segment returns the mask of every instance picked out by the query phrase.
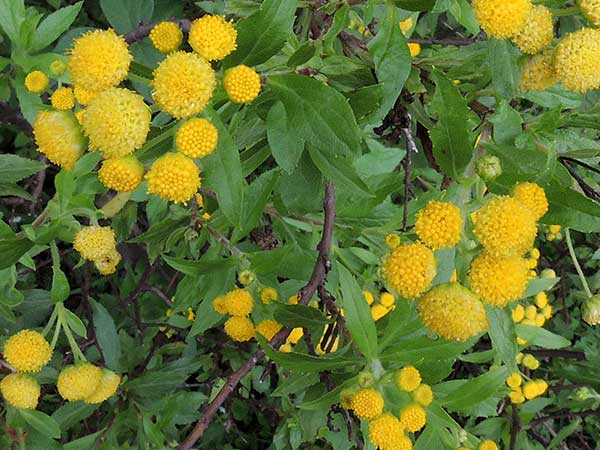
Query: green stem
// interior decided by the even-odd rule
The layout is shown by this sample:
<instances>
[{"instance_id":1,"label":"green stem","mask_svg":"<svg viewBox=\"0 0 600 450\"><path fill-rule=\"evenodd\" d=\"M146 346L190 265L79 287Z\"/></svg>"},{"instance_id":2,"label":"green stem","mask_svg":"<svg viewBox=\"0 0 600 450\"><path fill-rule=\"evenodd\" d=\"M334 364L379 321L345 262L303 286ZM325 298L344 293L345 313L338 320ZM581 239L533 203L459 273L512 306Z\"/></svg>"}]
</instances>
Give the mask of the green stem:
<instances>
[{"instance_id":1,"label":"green stem","mask_svg":"<svg viewBox=\"0 0 600 450\"><path fill-rule=\"evenodd\" d=\"M580 8L578 6L574 6L572 7L560 9L551 9L551 11L553 15L558 17L562 16L566 16L578 14L580 12Z\"/></svg>"},{"instance_id":2,"label":"green stem","mask_svg":"<svg viewBox=\"0 0 600 450\"><path fill-rule=\"evenodd\" d=\"M569 229L565 227L565 235L568 248L570 255L578 275L581 281L584 290L589 299L593 296L579 263L576 256L572 242Z\"/></svg>"},{"instance_id":3,"label":"green stem","mask_svg":"<svg viewBox=\"0 0 600 450\"><path fill-rule=\"evenodd\" d=\"M57 308L55 307L48 322L45 327L42 333L43 336L46 336L54 324L56 320L57 316Z\"/></svg>"},{"instance_id":4,"label":"green stem","mask_svg":"<svg viewBox=\"0 0 600 450\"><path fill-rule=\"evenodd\" d=\"M56 326L51 343L51 347L53 351L55 347L59 337L62 324L60 320L58 320L56 324Z\"/></svg>"},{"instance_id":5,"label":"green stem","mask_svg":"<svg viewBox=\"0 0 600 450\"><path fill-rule=\"evenodd\" d=\"M87 361L86 357L82 353L76 342L69 326L64 319L64 304L60 304L56 306L59 308L58 315L59 322L60 322L64 329L65 334L72 350L75 362L83 361Z\"/></svg>"}]
</instances>

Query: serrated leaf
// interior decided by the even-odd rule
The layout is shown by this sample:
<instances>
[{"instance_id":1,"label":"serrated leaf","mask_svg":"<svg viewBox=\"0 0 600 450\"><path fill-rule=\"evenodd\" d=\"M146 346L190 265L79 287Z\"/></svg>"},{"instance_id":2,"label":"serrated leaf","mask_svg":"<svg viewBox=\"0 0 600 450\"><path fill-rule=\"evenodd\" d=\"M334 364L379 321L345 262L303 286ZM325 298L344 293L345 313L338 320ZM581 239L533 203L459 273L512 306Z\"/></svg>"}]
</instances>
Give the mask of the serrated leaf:
<instances>
[{"instance_id":1,"label":"serrated leaf","mask_svg":"<svg viewBox=\"0 0 600 450\"><path fill-rule=\"evenodd\" d=\"M38 172L44 169L46 165L37 161L10 154L2 154L0 157L0 183L10 183L17 182Z\"/></svg>"}]
</instances>

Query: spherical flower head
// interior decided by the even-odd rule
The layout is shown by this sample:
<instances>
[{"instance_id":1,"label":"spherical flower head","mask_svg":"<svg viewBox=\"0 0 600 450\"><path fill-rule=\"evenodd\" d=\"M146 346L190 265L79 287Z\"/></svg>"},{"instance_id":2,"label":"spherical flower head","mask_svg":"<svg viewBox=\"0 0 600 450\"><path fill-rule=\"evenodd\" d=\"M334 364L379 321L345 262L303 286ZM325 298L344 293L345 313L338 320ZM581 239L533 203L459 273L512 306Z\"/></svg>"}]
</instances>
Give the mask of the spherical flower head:
<instances>
[{"instance_id":1,"label":"spherical flower head","mask_svg":"<svg viewBox=\"0 0 600 450\"><path fill-rule=\"evenodd\" d=\"M522 378L519 372L515 372L513 373L507 377L506 382L507 386L514 388L520 387L522 383Z\"/></svg>"},{"instance_id":2,"label":"spherical flower head","mask_svg":"<svg viewBox=\"0 0 600 450\"><path fill-rule=\"evenodd\" d=\"M371 388L366 388L358 391L352 396L351 407L355 415L360 419L372 420L377 418L382 414L384 405L384 400L380 392Z\"/></svg>"},{"instance_id":3,"label":"spherical flower head","mask_svg":"<svg viewBox=\"0 0 600 450\"><path fill-rule=\"evenodd\" d=\"M90 91L99 92L106 90L119 84L127 77L130 64L133 58L129 51L128 46L122 36L118 36L111 28L110 30L96 30L89 32L74 40L72 49L68 59L68 69L71 75L73 84L78 85Z\"/></svg>"},{"instance_id":4,"label":"spherical flower head","mask_svg":"<svg viewBox=\"0 0 600 450\"><path fill-rule=\"evenodd\" d=\"M429 406L432 402L434 397L433 392L430 386L426 384L420 384L417 388L413 393L413 399L418 403L424 407Z\"/></svg>"},{"instance_id":5,"label":"spherical flower head","mask_svg":"<svg viewBox=\"0 0 600 450\"><path fill-rule=\"evenodd\" d=\"M388 449L403 437L404 437L404 428L398 419L390 413L385 413L369 423L369 437L374 446L383 449Z\"/></svg>"},{"instance_id":6,"label":"spherical flower head","mask_svg":"<svg viewBox=\"0 0 600 450\"><path fill-rule=\"evenodd\" d=\"M215 298L212 303L213 309L220 314L227 314L228 310L228 304L227 299L225 295L222 295Z\"/></svg>"},{"instance_id":7,"label":"spherical flower head","mask_svg":"<svg viewBox=\"0 0 600 450\"><path fill-rule=\"evenodd\" d=\"M402 391L409 392L413 392L420 385L422 380L419 370L412 366L406 366L396 372L395 377L395 382L397 387Z\"/></svg>"},{"instance_id":8,"label":"spherical flower head","mask_svg":"<svg viewBox=\"0 0 600 450\"><path fill-rule=\"evenodd\" d=\"M547 304L548 306L548 297L546 293L547 292L542 291L542 292L537 293L534 298L535 305L539 308L544 308Z\"/></svg>"},{"instance_id":9,"label":"spherical flower head","mask_svg":"<svg viewBox=\"0 0 600 450\"><path fill-rule=\"evenodd\" d=\"M218 140L218 131L216 127L206 119L200 118L192 118L184 123L176 132L175 140L175 144L178 151L191 158L202 158L209 155L216 149Z\"/></svg>"},{"instance_id":10,"label":"spherical flower head","mask_svg":"<svg viewBox=\"0 0 600 450\"><path fill-rule=\"evenodd\" d=\"M400 237L398 234L394 233L389 233L384 238L385 242L389 249L393 250L399 246L401 242Z\"/></svg>"},{"instance_id":11,"label":"spherical flower head","mask_svg":"<svg viewBox=\"0 0 600 450\"><path fill-rule=\"evenodd\" d=\"M451 340L463 341L488 329L488 324L484 306L480 299L472 292L458 283L453 282L434 287L419 299L419 315L425 326L435 333Z\"/></svg>"},{"instance_id":12,"label":"spherical flower head","mask_svg":"<svg viewBox=\"0 0 600 450\"><path fill-rule=\"evenodd\" d=\"M206 15L192 22L188 39L193 50L205 59L209 61L218 61L223 59L237 48L237 31L233 26L231 22L226 20L223 16L215 15Z\"/></svg>"},{"instance_id":13,"label":"spherical flower head","mask_svg":"<svg viewBox=\"0 0 600 450\"><path fill-rule=\"evenodd\" d=\"M83 118L83 125L84 131L90 142L90 149L99 149L105 158L114 158L126 156L138 149L145 143L150 128L151 114L149 109L144 102L143 97L128 89L114 88L98 94L90 103Z\"/></svg>"},{"instance_id":14,"label":"spherical flower head","mask_svg":"<svg viewBox=\"0 0 600 450\"><path fill-rule=\"evenodd\" d=\"M170 21L163 21L154 26L150 32L149 37L154 47L161 53L169 53L177 50L181 45L183 38L183 33L178 24Z\"/></svg>"},{"instance_id":15,"label":"spherical flower head","mask_svg":"<svg viewBox=\"0 0 600 450\"><path fill-rule=\"evenodd\" d=\"M38 150L46 156L53 163L68 170L72 169L85 150L85 140L81 132L81 128L77 121L76 117L69 111L50 111L40 110L37 115L33 125L33 131Z\"/></svg>"},{"instance_id":16,"label":"spherical flower head","mask_svg":"<svg viewBox=\"0 0 600 450\"><path fill-rule=\"evenodd\" d=\"M535 55L551 45L554 33L554 27L552 18L552 14L549 9L542 5L534 5L523 29L512 37L512 41L516 44L523 53Z\"/></svg>"},{"instance_id":17,"label":"spherical flower head","mask_svg":"<svg viewBox=\"0 0 600 450\"><path fill-rule=\"evenodd\" d=\"M519 86L524 91L542 91L547 89L554 85L558 80L556 74L554 63L554 55L553 51L549 50L527 59L521 67Z\"/></svg>"},{"instance_id":18,"label":"spherical flower head","mask_svg":"<svg viewBox=\"0 0 600 450\"><path fill-rule=\"evenodd\" d=\"M226 294L227 308L227 312L233 316L248 316L252 312L254 305L254 301L251 294L247 290L243 289L234 289Z\"/></svg>"},{"instance_id":19,"label":"spherical flower head","mask_svg":"<svg viewBox=\"0 0 600 450\"><path fill-rule=\"evenodd\" d=\"M75 116L77 120L80 125L83 125L83 118L85 114L85 109L81 109L73 114L75 115Z\"/></svg>"},{"instance_id":20,"label":"spherical flower head","mask_svg":"<svg viewBox=\"0 0 600 450\"><path fill-rule=\"evenodd\" d=\"M519 387L519 390L514 390L512 391L508 394L511 401L511 403L518 404L524 403L525 399L522 390L521 391Z\"/></svg>"},{"instance_id":21,"label":"spherical flower head","mask_svg":"<svg viewBox=\"0 0 600 450\"><path fill-rule=\"evenodd\" d=\"M474 213L474 234L487 251L492 254L502 256L514 254L522 255L531 249L537 233L535 218L529 209L516 199L506 196L496 196L484 206Z\"/></svg>"},{"instance_id":22,"label":"spherical flower head","mask_svg":"<svg viewBox=\"0 0 600 450\"><path fill-rule=\"evenodd\" d=\"M6 361L19 372L38 372L50 361L52 354L52 350L49 344L41 333L33 330L23 330L12 336L4 343L3 355Z\"/></svg>"},{"instance_id":23,"label":"spherical flower head","mask_svg":"<svg viewBox=\"0 0 600 450\"><path fill-rule=\"evenodd\" d=\"M95 391L90 395L83 399L84 402L90 404L96 404L104 401L113 396L116 392L121 380L121 377L112 371L107 369L102 369L102 375L99 383Z\"/></svg>"},{"instance_id":24,"label":"spherical flower head","mask_svg":"<svg viewBox=\"0 0 600 450\"><path fill-rule=\"evenodd\" d=\"M56 60L52 61L49 67L51 73L55 76L60 76L66 71L67 67L66 63L64 61L60 60Z\"/></svg>"},{"instance_id":25,"label":"spherical flower head","mask_svg":"<svg viewBox=\"0 0 600 450\"><path fill-rule=\"evenodd\" d=\"M226 70L223 80L223 86L230 100L235 103L248 103L253 101L259 94L261 87L260 75L253 69L244 65L240 65L233 68Z\"/></svg>"},{"instance_id":26,"label":"spherical flower head","mask_svg":"<svg viewBox=\"0 0 600 450\"><path fill-rule=\"evenodd\" d=\"M526 319L533 320L534 320L537 313L537 309L535 305L528 305L525 309L525 315Z\"/></svg>"},{"instance_id":27,"label":"spherical flower head","mask_svg":"<svg viewBox=\"0 0 600 450\"><path fill-rule=\"evenodd\" d=\"M103 227L103 226L94 225L92 226L83 227L76 233L73 246L79 253L83 259L93 261L101 260L109 256L114 250L116 245L115 240L115 234L113 230L110 226Z\"/></svg>"},{"instance_id":28,"label":"spherical flower head","mask_svg":"<svg viewBox=\"0 0 600 450\"><path fill-rule=\"evenodd\" d=\"M277 322L273 320L263 320L258 324L255 331L262 335L268 342L281 330L282 326Z\"/></svg>"},{"instance_id":29,"label":"spherical flower head","mask_svg":"<svg viewBox=\"0 0 600 450\"><path fill-rule=\"evenodd\" d=\"M274 288L270 287L264 287L260 292L260 298L263 304L268 304L272 301L276 301L278 298L278 294L276 290Z\"/></svg>"},{"instance_id":30,"label":"spherical flower head","mask_svg":"<svg viewBox=\"0 0 600 450\"><path fill-rule=\"evenodd\" d=\"M342 407L348 410L351 409L351 401L355 391L354 390L349 388L344 388L340 393L339 397L340 403Z\"/></svg>"},{"instance_id":31,"label":"spherical flower head","mask_svg":"<svg viewBox=\"0 0 600 450\"><path fill-rule=\"evenodd\" d=\"M177 153L169 152L155 161L148 172L145 177L148 181L148 193L155 194L164 199L178 203L185 203L190 200L200 187L201 183L200 174L199 170L193 160L181 154Z\"/></svg>"},{"instance_id":32,"label":"spherical flower head","mask_svg":"<svg viewBox=\"0 0 600 450\"><path fill-rule=\"evenodd\" d=\"M512 314L512 319L515 323L519 323L520 322L524 319L525 315L525 308L520 304L518 304L512 311L511 316Z\"/></svg>"},{"instance_id":33,"label":"spherical flower head","mask_svg":"<svg viewBox=\"0 0 600 450\"><path fill-rule=\"evenodd\" d=\"M399 418L401 423L408 431L412 432L416 432L422 429L425 425L427 420L427 416L426 412L422 406L416 403L412 403L404 407L400 412Z\"/></svg>"},{"instance_id":34,"label":"spherical flower head","mask_svg":"<svg viewBox=\"0 0 600 450\"><path fill-rule=\"evenodd\" d=\"M436 201L430 201L425 208L421 209L416 215L415 230L420 240L426 245L435 250L448 247L453 247L460 241L463 223L460 210L455 204Z\"/></svg>"},{"instance_id":35,"label":"spherical flower head","mask_svg":"<svg viewBox=\"0 0 600 450\"><path fill-rule=\"evenodd\" d=\"M413 450L413 446L412 442L408 436L404 435L402 435L394 442L388 447L384 450Z\"/></svg>"},{"instance_id":36,"label":"spherical flower head","mask_svg":"<svg viewBox=\"0 0 600 450\"><path fill-rule=\"evenodd\" d=\"M144 171L144 166L138 159L131 155L128 156L104 160L98 174L100 180L107 188L112 189L118 192L132 192L137 188L143 179Z\"/></svg>"},{"instance_id":37,"label":"spherical flower head","mask_svg":"<svg viewBox=\"0 0 600 450\"><path fill-rule=\"evenodd\" d=\"M380 301L381 305L386 306L384 307L391 308L395 303L395 297L391 294L388 292L383 292L380 297Z\"/></svg>"},{"instance_id":38,"label":"spherical flower head","mask_svg":"<svg viewBox=\"0 0 600 450\"><path fill-rule=\"evenodd\" d=\"M244 269L238 273L238 282L244 286L248 286L254 282L256 278L256 274L251 270L247 269Z\"/></svg>"},{"instance_id":39,"label":"spherical flower head","mask_svg":"<svg viewBox=\"0 0 600 450\"><path fill-rule=\"evenodd\" d=\"M244 342L252 339L255 335L255 331L254 326L252 322L249 318L245 317L233 316L228 319L225 323L224 328L226 334L234 340L240 342Z\"/></svg>"},{"instance_id":40,"label":"spherical flower head","mask_svg":"<svg viewBox=\"0 0 600 450\"><path fill-rule=\"evenodd\" d=\"M499 307L503 307L513 301L520 299L524 295L528 281L528 271L527 264L525 259L517 255L503 256L495 256L487 252L484 252L472 261L469 275L470 287L481 299L485 303Z\"/></svg>"},{"instance_id":41,"label":"spherical flower head","mask_svg":"<svg viewBox=\"0 0 600 450\"><path fill-rule=\"evenodd\" d=\"M178 119L194 115L202 111L208 103L213 94L216 81L215 73L209 63L197 54L178 51L167 56L154 71L154 78L152 82L153 90L152 96L159 107L164 111Z\"/></svg>"},{"instance_id":42,"label":"spherical flower head","mask_svg":"<svg viewBox=\"0 0 600 450\"><path fill-rule=\"evenodd\" d=\"M434 255L432 251L424 245L420 243L402 244L392 251L386 258L383 267L386 281L389 287L398 292L403 298L412 298L420 295L429 288L436 274L436 264Z\"/></svg>"},{"instance_id":43,"label":"spherical flower head","mask_svg":"<svg viewBox=\"0 0 600 450\"><path fill-rule=\"evenodd\" d=\"M600 324L600 293L586 300L582 308L582 318L588 325L593 326Z\"/></svg>"},{"instance_id":44,"label":"spherical flower head","mask_svg":"<svg viewBox=\"0 0 600 450\"><path fill-rule=\"evenodd\" d=\"M554 63L557 77L566 89L576 92L584 93L590 90L600 88L600 30L589 28L584 28L575 32L565 35L556 48Z\"/></svg>"},{"instance_id":45,"label":"spherical flower head","mask_svg":"<svg viewBox=\"0 0 600 450\"><path fill-rule=\"evenodd\" d=\"M578 4L583 14L588 21L597 27L600 26L600 0L578 0Z\"/></svg>"},{"instance_id":46,"label":"spherical flower head","mask_svg":"<svg viewBox=\"0 0 600 450\"><path fill-rule=\"evenodd\" d=\"M421 46L419 43L409 42L408 45L410 56L414 58L415 57L419 55L421 51Z\"/></svg>"},{"instance_id":47,"label":"spherical flower head","mask_svg":"<svg viewBox=\"0 0 600 450\"><path fill-rule=\"evenodd\" d=\"M527 381L523 386L523 393L526 399L529 400L533 399L539 395L539 387L535 381Z\"/></svg>"},{"instance_id":48,"label":"spherical flower head","mask_svg":"<svg viewBox=\"0 0 600 450\"><path fill-rule=\"evenodd\" d=\"M36 70L27 74L25 78L24 83L29 92L39 94L45 91L48 87L49 83L49 79L47 75L41 71Z\"/></svg>"},{"instance_id":49,"label":"spherical flower head","mask_svg":"<svg viewBox=\"0 0 600 450\"><path fill-rule=\"evenodd\" d=\"M99 273L106 276L108 275L115 274L117 266L121 260L121 256L119 252L114 248L111 252L101 259L94 261L94 264Z\"/></svg>"},{"instance_id":50,"label":"spherical flower head","mask_svg":"<svg viewBox=\"0 0 600 450\"><path fill-rule=\"evenodd\" d=\"M382 318L389 313L390 310L384 306L380 304L376 304L371 307L371 315L373 320L376 321L380 320Z\"/></svg>"},{"instance_id":51,"label":"spherical flower head","mask_svg":"<svg viewBox=\"0 0 600 450\"><path fill-rule=\"evenodd\" d=\"M413 19L410 17L400 22L399 23L400 30L404 33L408 32L413 26Z\"/></svg>"},{"instance_id":52,"label":"spherical flower head","mask_svg":"<svg viewBox=\"0 0 600 450\"><path fill-rule=\"evenodd\" d=\"M526 354L523 359L522 364L526 367L531 370L535 370L540 367L540 363L533 355L529 354Z\"/></svg>"},{"instance_id":53,"label":"spherical flower head","mask_svg":"<svg viewBox=\"0 0 600 450\"><path fill-rule=\"evenodd\" d=\"M93 395L98 388L103 377L103 371L98 367L86 362L82 362L64 367L59 374L57 381L58 392L63 399L70 401L74 401L83 400Z\"/></svg>"},{"instance_id":54,"label":"spherical flower head","mask_svg":"<svg viewBox=\"0 0 600 450\"><path fill-rule=\"evenodd\" d=\"M548 387L548 385L546 381L542 379L537 379L535 381L538 387L538 395L542 395L547 391Z\"/></svg>"},{"instance_id":55,"label":"spherical flower head","mask_svg":"<svg viewBox=\"0 0 600 450\"><path fill-rule=\"evenodd\" d=\"M486 440L482 441L478 448L478 450L499 450L497 444L494 442L490 440Z\"/></svg>"},{"instance_id":56,"label":"spherical flower head","mask_svg":"<svg viewBox=\"0 0 600 450\"><path fill-rule=\"evenodd\" d=\"M531 0L473 0L473 10L481 27L490 38L504 39L509 38L520 32L526 25L532 7Z\"/></svg>"},{"instance_id":57,"label":"spherical flower head","mask_svg":"<svg viewBox=\"0 0 600 450\"><path fill-rule=\"evenodd\" d=\"M548 210L548 201L544 189L535 183L527 182L523 182L515 185L512 191L512 197L520 202L533 213L535 219L537 220L544 216Z\"/></svg>"},{"instance_id":58,"label":"spherical flower head","mask_svg":"<svg viewBox=\"0 0 600 450\"><path fill-rule=\"evenodd\" d=\"M485 155L477 159L476 164L476 173L485 181L492 181L502 174L502 169L501 162L499 158L493 155Z\"/></svg>"},{"instance_id":59,"label":"spherical flower head","mask_svg":"<svg viewBox=\"0 0 600 450\"><path fill-rule=\"evenodd\" d=\"M16 408L23 409L36 409L41 391L40 386L36 380L29 375L21 373L12 373L3 378L0 384L0 392L8 404Z\"/></svg>"},{"instance_id":60,"label":"spherical flower head","mask_svg":"<svg viewBox=\"0 0 600 450\"><path fill-rule=\"evenodd\" d=\"M374 296L371 292L364 290L362 292L363 297L368 305L371 306L374 302L375 301Z\"/></svg>"},{"instance_id":61,"label":"spherical flower head","mask_svg":"<svg viewBox=\"0 0 600 450\"><path fill-rule=\"evenodd\" d=\"M543 327L546 321L546 319L543 313L538 313L535 318L535 326L539 327Z\"/></svg>"},{"instance_id":62,"label":"spherical flower head","mask_svg":"<svg viewBox=\"0 0 600 450\"><path fill-rule=\"evenodd\" d=\"M100 92L91 91L79 85L73 85L73 91L76 99L79 104L85 106L89 104Z\"/></svg>"},{"instance_id":63,"label":"spherical flower head","mask_svg":"<svg viewBox=\"0 0 600 450\"><path fill-rule=\"evenodd\" d=\"M50 99L52 105L55 109L60 110L69 110L73 108L75 103L74 95L72 89L67 87L60 87L55 90Z\"/></svg>"}]
</instances>

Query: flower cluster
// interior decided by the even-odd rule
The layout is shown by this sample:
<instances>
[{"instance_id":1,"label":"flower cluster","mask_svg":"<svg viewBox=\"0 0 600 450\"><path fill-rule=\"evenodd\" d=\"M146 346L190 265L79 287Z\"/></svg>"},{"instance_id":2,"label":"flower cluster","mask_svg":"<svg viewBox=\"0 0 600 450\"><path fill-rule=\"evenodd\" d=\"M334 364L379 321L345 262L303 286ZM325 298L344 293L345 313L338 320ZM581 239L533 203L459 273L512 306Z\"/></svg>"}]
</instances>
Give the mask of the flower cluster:
<instances>
[{"instance_id":1,"label":"flower cluster","mask_svg":"<svg viewBox=\"0 0 600 450\"><path fill-rule=\"evenodd\" d=\"M253 323L249 316L254 307L254 300L251 294L247 290L237 288L224 295L218 297L213 300L213 307L219 314L228 314L231 316L225 323L224 330L234 341L242 342L250 340L255 337L255 328Z\"/></svg>"},{"instance_id":2,"label":"flower cluster","mask_svg":"<svg viewBox=\"0 0 600 450\"><path fill-rule=\"evenodd\" d=\"M73 246L83 259L94 262L97 269L102 275L110 275L116 271L116 267L122 258L116 248L115 235L113 229L109 226L104 227L96 225L91 226L83 227L76 233Z\"/></svg>"},{"instance_id":3,"label":"flower cluster","mask_svg":"<svg viewBox=\"0 0 600 450\"><path fill-rule=\"evenodd\" d=\"M57 384L57 388L60 395L63 399L70 401L81 401L91 404L101 403L114 395L120 383L120 376L113 372L107 369L103 369L88 362L80 362L64 367L58 375Z\"/></svg>"},{"instance_id":4,"label":"flower cluster","mask_svg":"<svg viewBox=\"0 0 600 450\"><path fill-rule=\"evenodd\" d=\"M387 292L383 292L381 293L378 301L376 301L374 295L369 291L363 291L363 296L365 300L370 307L371 311L371 315L374 321L377 321L386 315L395 308L395 297L391 293Z\"/></svg>"},{"instance_id":5,"label":"flower cluster","mask_svg":"<svg viewBox=\"0 0 600 450\"><path fill-rule=\"evenodd\" d=\"M511 392L509 393L509 397L512 403L519 404L543 395L548 390L548 384L543 379L529 380L524 382L523 377L519 372L515 372L507 377L506 382L507 386L511 388ZM530 357L532 355L525 355Z\"/></svg>"}]
</instances>

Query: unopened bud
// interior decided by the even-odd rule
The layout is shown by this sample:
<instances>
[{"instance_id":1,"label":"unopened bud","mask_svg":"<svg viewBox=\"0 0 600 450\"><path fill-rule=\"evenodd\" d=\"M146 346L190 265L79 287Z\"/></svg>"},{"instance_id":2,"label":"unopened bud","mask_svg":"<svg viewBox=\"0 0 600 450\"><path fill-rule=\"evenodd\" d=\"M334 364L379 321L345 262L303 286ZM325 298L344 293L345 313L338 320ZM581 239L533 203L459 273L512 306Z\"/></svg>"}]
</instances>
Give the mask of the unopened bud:
<instances>
[{"instance_id":1,"label":"unopened bud","mask_svg":"<svg viewBox=\"0 0 600 450\"><path fill-rule=\"evenodd\" d=\"M582 317L585 322L590 325L594 326L600 323L600 293L586 300L582 308Z\"/></svg>"},{"instance_id":2,"label":"unopened bud","mask_svg":"<svg viewBox=\"0 0 600 450\"><path fill-rule=\"evenodd\" d=\"M476 165L476 173L485 181L491 181L495 179L502 174L501 162L499 158L495 156L491 155L484 155L477 160Z\"/></svg>"}]
</instances>

